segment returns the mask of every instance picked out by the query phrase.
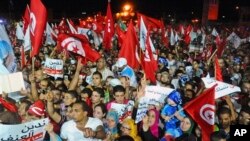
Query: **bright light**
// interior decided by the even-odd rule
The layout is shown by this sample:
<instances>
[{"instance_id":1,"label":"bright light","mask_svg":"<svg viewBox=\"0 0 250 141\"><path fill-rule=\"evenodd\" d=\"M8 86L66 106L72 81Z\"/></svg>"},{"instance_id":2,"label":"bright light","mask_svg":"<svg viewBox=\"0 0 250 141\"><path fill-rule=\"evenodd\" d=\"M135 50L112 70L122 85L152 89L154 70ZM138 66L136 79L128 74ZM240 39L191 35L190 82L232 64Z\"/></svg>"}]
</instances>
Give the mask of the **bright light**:
<instances>
[{"instance_id":1,"label":"bright light","mask_svg":"<svg viewBox=\"0 0 250 141\"><path fill-rule=\"evenodd\" d=\"M236 6L235 9L238 10L239 10L239 6Z\"/></svg>"},{"instance_id":2,"label":"bright light","mask_svg":"<svg viewBox=\"0 0 250 141\"><path fill-rule=\"evenodd\" d=\"M127 11L131 10L131 5L127 4L125 5L124 5L123 9L125 10L123 11Z\"/></svg>"}]
</instances>

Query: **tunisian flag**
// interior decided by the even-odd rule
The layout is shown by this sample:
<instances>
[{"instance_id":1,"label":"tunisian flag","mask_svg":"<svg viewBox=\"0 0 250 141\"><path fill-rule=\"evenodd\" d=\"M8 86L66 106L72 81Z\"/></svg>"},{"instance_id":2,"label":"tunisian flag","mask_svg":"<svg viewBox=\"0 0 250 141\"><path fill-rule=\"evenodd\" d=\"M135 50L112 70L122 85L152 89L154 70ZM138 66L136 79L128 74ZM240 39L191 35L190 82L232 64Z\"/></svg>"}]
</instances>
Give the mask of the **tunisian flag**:
<instances>
[{"instance_id":1,"label":"tunisian flag","mask_svg":"<svg viewBox=\"0 0 250 141\"><path fill-rule=\"evenodd\" d=\"M88 60L94 62L98 60L101 56L99 53L90 47L88 40L84 35L76 34L66 35L68 34L59 34L58 37L58 42L59 46L60 46L65 50L72 52L86 58Z\"/></svg>"},{"instance_id":2,"label":"tunisian flag","mask_svg":"<svg viewBox=\"0 0 250 141\"><path fill-rule=\"evenodd\" d=\"M143 56L142 57L141 64L142 62L142 67L146 75L147 80L148 78L154 85L156 82L155 73L157 69L157 62L154 57L153 54L153 53L151 49L150 38L149 33L147 34L146 45L145 52Z\"/></svg>"},{"instance_id":3,"label":"tunisian flag","mask_svg":"<svg viewBox=\"0 0 250 141\"><path fill-rule=\"evenodd\" d=\"M119 53L119 57L123 57L126 58L129 66L134 69L139 67L139 61L138 63L139 58L138 53L138 49L139 45L137 37L132 21L130 21L126 34L125 38L122 44L121 49Z\"/></svg>"},{"instance_id":4,"label":"tunisian flag","mask_svg":"<svg viewBox=\"0 0 250 141\"><path fill-rule=\"evenodd\" d=\"M104 36L103 43L104 47L106 50L110 50L111 49L112 39L112 38L114 34L114 24L113 20L112 15L110 4L110 2L108 2L107 12L105 22L106 26L105 24Z\"/></svg>"},{"instance_id":5,"label":"tunisian flag","mask_svg":"<svg viewBox=\"0 0 250 141\"><path fill-rule=\"evenodd\" d=\"M30 19L30 34L32 49L31 57L32 57L38 54L39 50L41 46L43 34L46 26L47 15L47 11L45 7L40 0L31 0Z\"/></svg>"},{"instance_id":6,"label":"tunisian flag","mask_svg":"<svg viewBox=\"0 0 250 141\"><path fill-rule=\"evenodd\" d=\"M26 32L26 28L27 30L30 20L30 10L29 5L27 5L25 11L25 12L22 18L23 18L23 25L24 23L23 30L24 35Z\"/></svg>"},{"instance_id":7,"label":"tunisian flag","mask_svg":"<svg viewBox=\"0 0 250 141\"><path fill-rule=\"evenodd\" d=\"M215 107L215 88L217 84L212 87L208 89L201 94L193 100L186 104L183 108L201 128L202 132L202 141L209 141L210 139L210 135L214 130L214 125Z\"/></svg>"}]
</instances>

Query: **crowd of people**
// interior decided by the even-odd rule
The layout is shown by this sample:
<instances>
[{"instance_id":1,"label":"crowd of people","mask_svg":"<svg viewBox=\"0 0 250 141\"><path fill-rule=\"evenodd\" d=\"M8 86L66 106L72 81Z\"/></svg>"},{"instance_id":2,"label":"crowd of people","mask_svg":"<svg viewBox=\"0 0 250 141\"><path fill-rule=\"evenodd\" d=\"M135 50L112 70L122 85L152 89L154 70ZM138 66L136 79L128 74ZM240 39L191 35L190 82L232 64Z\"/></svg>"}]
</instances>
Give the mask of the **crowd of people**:
<instances>
[{"instance_id":1,"label":"crowd of people","mask_svg":"<svg viewBox=\"0 0 250 141\"><path fill-rule=\"evenodd\" d=\"M21 66L21 61L17 59L18 71L22 72L26 86L25 90L20 90L20 95L25 96L17 102L8 97L6 93L2 93L0 108L0 122L3 124L19 124L45 118L50 118L50 123L45 127L46 133L44 140L59 141L63 140L74 141L94 140L115 141L153 141L164 140L169 141L173 140L180 141L200 141L202 136L200 127L184 110L180 110L183 106L193 100L202 93L205 89L203 82L200 78L208 76L214 77L214 57L208 58L202 56L202 52L206 50L206 46L213 46L212 54L216 49L215 37L211 34L212 30L207 30L203 51L198 50L190 51L188 46L184 41L180 39L173 45L169 43L168 47L161 44L160 35L152 34L151 36L156 49L158 50L157 55L158 70L154 74L156 78L156 84L152 84L147 78L142 68L138 69L133 69L129 66L126 58L118 57L119 48L115 38L111 50L106 50L101 46L98 51L102 56L95 62L82 63L83 59L72 53L66 54L57 50L55 46L47 45L42 46L39 53L35 58L34 68L30 60L23 69ZM216 100L215 128L211 136L211 141L215 141L230 140L230 126L235 124L246 125L250 125L250 71L249 64L250 44L249 37L236 48L228 42L225 47L222 55L218 59L222 74L223 81L241 88L241 92L230 94ZM145 94L145 88L150 85L153 85L175 89L166 98L163 103L158 103L148 104L148 110L142 120L138 123L135 122L136 118L138 105L141 99ZM43 70L45 61L47 57L63 60L63 78L55 78L48 75ZM134 102L131 112L125 119L122 119L116 110L112 108L114 104L128 104ZM10 37L12 41L14 53L16 57L21 59L20 44L14 37ZM219 33L222 36L226 36L222 29ZM6 107L6 105L12 105L12 110ZM237 32L237 28L229 30ZM12 32L10 28L8 33ZM250 32L248 28L247 34Z\"/></svg>"}]
</instances>

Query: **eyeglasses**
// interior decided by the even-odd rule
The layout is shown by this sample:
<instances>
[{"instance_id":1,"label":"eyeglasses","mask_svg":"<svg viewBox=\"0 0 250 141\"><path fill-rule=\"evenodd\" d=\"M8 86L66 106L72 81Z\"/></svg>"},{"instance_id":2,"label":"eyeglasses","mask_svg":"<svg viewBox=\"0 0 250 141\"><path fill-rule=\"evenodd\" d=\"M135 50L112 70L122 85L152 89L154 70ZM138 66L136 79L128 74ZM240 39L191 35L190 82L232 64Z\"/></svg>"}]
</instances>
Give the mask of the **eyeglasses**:
<instances>
[{"instance_id":1,"label":"eyeglasses","mask_svg":"<svg viewBox=\"0 0 250 141\"><path fill-rule=\"evenodd\" d=\"M121 130L123 127L123 129L132 130L130 128L123 126L121 126Z\"/></svg>"}]
</instances>

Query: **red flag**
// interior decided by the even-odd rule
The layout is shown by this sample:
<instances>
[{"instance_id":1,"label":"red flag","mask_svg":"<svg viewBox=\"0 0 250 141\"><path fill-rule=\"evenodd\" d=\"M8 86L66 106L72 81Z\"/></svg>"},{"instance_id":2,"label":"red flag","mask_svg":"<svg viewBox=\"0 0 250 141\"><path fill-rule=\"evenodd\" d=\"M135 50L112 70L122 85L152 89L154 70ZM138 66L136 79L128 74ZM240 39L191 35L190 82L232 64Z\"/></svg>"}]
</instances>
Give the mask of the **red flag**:
<instances>
[{"instance_id":1,"label":"red flag","mask_svg":"<svg viewBox=\"0 0 250 141\"><path fill-rule=\"evenodd\" d=\"M117 25L116 28L116 33L118 37L118 46L121 47L123 43L125 36L124 30L123 32L121 28L120 27L120 26Z\"/></svg>"},{"instance_id":2,"label":"red flag","mask_svg":"<svg viewBox=\"0 0 250 141\"><path fill-rule=\"evenodd\" d=\"M144 56L142 56L142 61L141 59L143 69L146 75L146 78L150 80L151 82L155 84L156 82L155 73L157 69L157 62L154 57L153 54L153 53L150 46L150 37L148 32L146 42L146 46Z\"/></svg>"},{"instance_id":3,"label":"red flag","mask_svg":"<svg viewBox=\"0 0 250 141\"><path fill-rule=\"evenodd\" d=\"M209 141L210 139L210 135L214 130L214 125L215 107L215 87L218 85L214 85L214 86L208 89L201 94L193 100L186 104L183 108L201 128L202 132L202 141Z\"/></svg>"},{"instance_id":4,"label":"red flag","mask_svg":"<svg viewBox=\"0 0 250 141\"><path fill-rule=\"evenodd\" d=\"M22 16L24 25L23 28L23 32L25 35L26 31L26 30L29 24L30 20L30 10L29 5L27 5L25 11L23 18Z\"/></svg>"},{"instance_id":5,"label":"red flag","mask_svg":"<svg viewBox=\"0 0 250 141\"><path fill-rule=\"evenodd\" d=\"M215 57L215 80L222 81L223 81L223 79L220 66L219 65L218 59L219 58Z\"/></svg>"},{"instance_id":6,"label":"red flag","mask_svg":"<svg viewBox=\"0 0 250 141\"><path fill-rule=\"evenodd\" d=\"M107 11L105 22L106 26L105 24L104 36L103 43L104 47L106 50L110 50L111 49L112 39L112 38L114 34L114 24L113 20L112 15L110 4L110 2L108 2Z\"/></svg>"},{"instance_id":7,"label":"red flag","mask_svg":"<svg viewBox=\"0 0 250 141\"><path fill-rule=\"evenodd\" d=\"M18 110L18 109L15 104L8 102L1 97L0 98L0 104L9 111L12 112L17 112Z\"/></svg>"},{"instance_id":8,"label":"red flag","mask_svg":"<svg viewBox=\"0 0 250 141\"><path fill-rule=\"evenodd\" d=\"M76 34L69 35L65 34L59 34L58 38L58 42L59 46L60 46L65 50L67 50L77 54L81 56L86 58L88 60L94 62L98 60L101 56L99 53L90 47L88 40L84 35Z\"/></svg>"},{"instance_id":9,"label":"red flag","mask_svg":"<svg viewBox=\"0 0 250 141\"><path fill-rule=\"evenodd\" d=\"M138 19L142 19L139 17L142 17L147 28L148 29L152 29L156 28L161 29L163 25L161 21L161 20L156 19L151 17L149 17L140 13L137 13L138 17ZM139 23L138 24L140 28L140 20L138 20Z\"/></svg>"},{"instance_id":10,"label":"red flag","mask_svg":"<svg viewBox=\"0 0 250 141\"><path fill-rule=\"evenodd\" d=\"M38 54L39 50L41 46L43 34L46 26L47 15L47 11L45 7L40 0L31 0L30 18L30 32L32 48L32 53L31 55L32 57Z\"/></svg>"},{"instance_id":11,"label":"red flag","mask_svg":"<svg viewBox=\"0 0 250 141\"><path fill-rule=\"evenodd\" d=\"M208 20L217 20L218 18L219 5L217 0L209 0L208 15Z\"/></svg>"},{"instance_id":12,"label":"red flag","mask_svg":"<svg viewBox=\"0 0 250 141\"><path fill-rule=\"evenodd\" d=\"M139 59L137 50L139 45L137 37L132 21L130 21L129 26L127 30L126 36L125 36L121 49L119 53L119 57L123 57L126 58L129 66L134 69L139 67L139 64L138 59Z\"/></svg>"},{"instance_id":13,"label":"red flag","mask_svg":"<svg viewBox=\"0 0 250 141\"><path fill-rule=\"evenodd\" d=\"M221 39L218 37L220 36L216 37L216 45L218 50L217 51L217 56L220 57L221 57L223 52L226 45L226 39Z\"/></svg>"}]
</instances>

